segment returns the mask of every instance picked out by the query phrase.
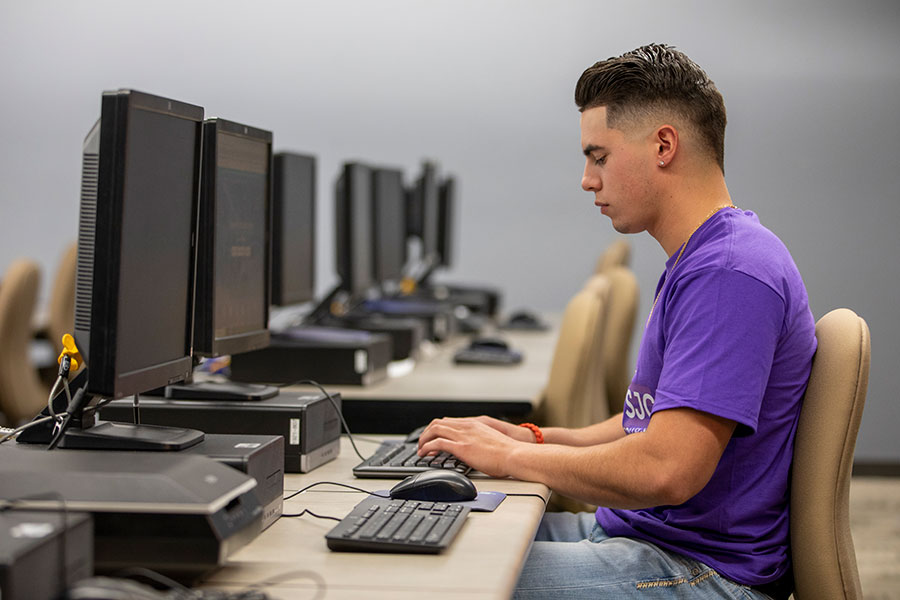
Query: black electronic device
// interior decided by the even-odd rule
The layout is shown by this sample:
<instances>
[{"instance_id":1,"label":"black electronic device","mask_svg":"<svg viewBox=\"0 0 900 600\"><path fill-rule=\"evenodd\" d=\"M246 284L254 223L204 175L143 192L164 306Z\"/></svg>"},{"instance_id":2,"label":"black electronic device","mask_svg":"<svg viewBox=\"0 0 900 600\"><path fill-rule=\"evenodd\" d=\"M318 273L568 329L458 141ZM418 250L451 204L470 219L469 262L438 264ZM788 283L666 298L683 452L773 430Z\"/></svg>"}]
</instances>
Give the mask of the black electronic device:
<instances>
[{"instance_id":1,"label":"black electronic device","mask_svg":"<svg viewBox=\"0 0 900 600\"><path fill-rule=\"evenodd\" d=\"M549 327L537 314L532 311L521 309L510 314L509 318L500 326L504 329L523 331L547 331Z\"/></svg>"},{"instance_id":2,"label":"black electronic device","mask_svg":"<svg viewBox=\"0 0 900 600\"><path fill-rule=\"evenodd\" d=\"M280 151L274 155L274 169L272 237L272 304L278 306L294 305L313 301L315 297L315 221L316 159L312 156Z\"/></svg>"},{"instance_id":3,"label":"black electronic device","mask_svg":"<svg viewBox=\"0 0 900 600\"><path fill-rule=\"evenodd\" d=\"M353 468L353 475L359 478L386 478L405 477L425 471L437 469L456 471L464 476L472 473L472 468L455 457L445 452L440 453L434 456L418 456L418 446L417 441L391 441L383 441L374 453L368 458Z\"/></svg>"},{"instance_id":4,"label":"black electronic device","mask_svg":"<svg viewBox=\"0 0 900 600\"><path fill-rule=\"evenodd\" d=\"M323 325L361 330L373 333L390 335L392 352L390 360L395 361L418 358L422 341L426 339L428 329L426 320L422 318L406 317L399 315L389 317L361 312L355 312L336 318L327 318L322 321Z\"/></svg>"},{"instance_id":5,"label":"black electronic device","mask_svg":"<svg viewBox=\"0 0 900 600\"><path fill-rule=\"evenodd\" d=\"M456 177L448 176L440 183L438 198L438 219L436 252L438 257L437 264L443 267L448 268L452 266L453 260L455 226L454 222L456 197Z\"/></svg>"},{"instance_id":6,"label":"black electronic device","mask_svg":"<svg viewBox=\"0 0 900 600\"><path fill-rule=\"evenodd\" d=\"M203 108L131 90L102 93L101 116L84 141L74 323L74 337L88 367L62 427L32 427L16 439L21 442L35 442L68 447L138 449L182 449L202 440L201 431L96 422L92 409L102 398L120 398L181 381L190 376L195 252L194 243L200 176Z\"/></svg>"},{"instance_id":7,"label":"black electronic device","mask_svg":"<svg viewBox=\"0 0 900 600\"><path fill-rule=\"evenodd\" d=\"M357 300L365 296L374 284L372 254L372 168L360 163L351 162L345 164L335 187L335 251L337 272L341 280L339 285L351 298Z\"/></svg>"},{"instance_id":8,"label":"black electronic device","mask_svg":"<svg viewBox=\"0 0 900 600\"><path fill-rule=\"evenodd\" d=\"M262 528L266 529L281 517L283 505L285 441L282 435L219 434L207 432L204 441L183 451L190 454L199 454L211 458L236 469L254 478L257 484L253 490L263 510L262 517Z\"/></svg>"},{"instance_id":9,"label":"black electronic device","mask_svg":"<svg viewBox=\"0 0 900 600\"><path fill-rule=\"evenodd\" d=\"M361 502L325 536L329 549L339 551L387 552L408 553L438 553L449 547L463 525L471 509L459 504L454 504L382 498L375 496L370 496Z\"/></svg>"},{"instance_id":10,"label":"black electronic device","mask_svg":"<svg viewBox=\"0 0 900 600\"><path fill-rule=\"evenodd\" d=\"M447 469L429 469L409 476L392 487L389 493L391 498L417 500L435 502L459 502L473 500L477 495L477 489L469 478L455 470Z\"/></svg>"},{"instance_id":11,"label":"black electronic device","mask_svg":"<svg viewBox=\"0 0 900 600\"><path fill-rule=\"evenodd\" d=\"M374 275L381 288L388 293L395 293L399 288L407 255L406 250L407 235L406 226L406 195L403 183L403 174L401 170L389 168L375 168L372 172L372 223L373 227L372 244Z\"/></svg>"},{"instance_id":12,"label":"black electronic device","mask_svg":"<svg viewBox=\"0 0 900 600\"><path fill-rule=\"evenodd\" d=\"M314 380L323 385L335 384L368 385L386 379L388 365L392 356L392 339L385 334L332 327L309 326L294 328L273 334L270 344L267 348L231 357L231 378L236 381L261 382L276 384L287 384L304 380Z\"/></svg>"},{"instance_id":13,"label":"black electronic device","mask_svg":"<svg viewBox=\"0 0 900 600\"><path fill-rule=\"evenodd\" d=\"M195 356L210 357L239 354L265 347L269 342L270 240L272 161L272 133L223 119L207 119L203 125L203 145L202 182L199 209L193 347ZM220 382L213 385L193 381L169 386L165 390L166 397L198 400L219 399L261 400L277 394L277 388L250 383Z\"/></svg>"},{"instance_id":14,"label":"black electronic device","mask_svg":"<svg viewBox=\"0 0 900 600\"><path fill-rule=\"evenodd\" d=\"M0 445L0 479L3 483L0 498L13 499L24 509L57 511L62 498L68 511L87 512L93 516L95 572L106 573L137 566L152 569L183 581L191 581L224 564L228 556L256 537L261 530L262 509L254 492L256 481L238 470L204 456L170 452L64 451L47 452L37 447Z\"/></svg>"},{"instance_id":15,"label":"black electronic device","mask_svg":"<svg viewBox=\"0 0 900 600\"><path fill-rule=\"evenodd\" d=\"M58 499L56 512L27 510L15 510L15 502L0 513L0 598L7 600L58 600L69 585L94 574L93 553L93 524L90 514L71 511Z\"/></svg>"},{"instance_id":16,"label":"black electronic device","mask_svg":"<svg viewBox=\"0 0 900 600\"><path fill-rule=\"evenodd\" d=\"M438 261L439 195L439 186L437 178L437 168L435 164L425 161L422 165L421 172L408 196L408 234L418 238L421 244L419 260L429 268Z\"/></svg>"},{"instance_id":17,"label":"black electronic device","mask_svg":"<svg viewBox=\"0 0 900 600\"><path fill-rule=\"evenodd\" d=\"M297 391L281 390L278 396L257 402L221 401L198 402L151 397L141 397L141 414L144 421L151 423L169 423L189 427L203 427L209 434L233 434L261 436L280 436L284 438L283 472L308 472L337 457L340 451L341 422L330 400L318 391ZM128 402L115 401L102 408L103 418L126 418L132 409ZM338 407L342 406L341 395L330 394Z\"/></svg>"}]
</instances>

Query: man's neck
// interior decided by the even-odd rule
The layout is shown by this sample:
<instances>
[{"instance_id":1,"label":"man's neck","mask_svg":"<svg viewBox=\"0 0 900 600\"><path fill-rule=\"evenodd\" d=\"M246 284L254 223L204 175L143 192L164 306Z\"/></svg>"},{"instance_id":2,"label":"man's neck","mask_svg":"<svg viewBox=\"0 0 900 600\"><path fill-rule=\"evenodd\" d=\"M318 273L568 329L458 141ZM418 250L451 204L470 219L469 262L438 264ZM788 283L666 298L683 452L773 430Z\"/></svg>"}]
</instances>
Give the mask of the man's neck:
<instances>
[{"instance_id":1,"label":"man's neck","mask_svg":"<svg viewBox=\"0 0 900 600\"><path fill-rule=\"evenodd\" d=\"M657 223L649 232L658 242L669 257L673 256L699 226L719 208L733 205L723 176L719 172L703 178L683 178L673 187L668 190Z\"/></svg>"}]
</instances>

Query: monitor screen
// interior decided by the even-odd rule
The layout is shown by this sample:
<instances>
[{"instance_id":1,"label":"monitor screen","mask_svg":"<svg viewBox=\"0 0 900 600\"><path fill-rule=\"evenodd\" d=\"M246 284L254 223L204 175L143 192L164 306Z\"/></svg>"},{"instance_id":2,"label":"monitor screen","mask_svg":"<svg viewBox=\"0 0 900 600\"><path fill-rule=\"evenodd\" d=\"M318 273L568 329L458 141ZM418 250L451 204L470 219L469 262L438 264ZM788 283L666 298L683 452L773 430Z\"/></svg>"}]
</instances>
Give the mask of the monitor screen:
<instances>
[{"instance_id":1,"label":"monitor screen","mask_svg":"<svg viewBox=\"0 0 900 600\"><path fill-rule=\"evenodd\" d=\"M203 356L216 356L250 351L268 345L270 193L272 165L272 133L221 119L209 119L204 123L203 184L200 197L197 269L197 299L195 305L194 351Z\"/></svg>"},{"instance_id":2,"label":"monitor screen","mask_svg":"<svg viewBox=\"0 0 900 600\"><path fill-rule=\"evenodd\" d=\"M283 306L308 302L315 299L315 219L316 159L312 156L283 152L274 155L274 176L272 250L272 305Z\"/></svg>"},{"instance_id":3,"label":"monitor screen","mask_svg":"<svg viewBox=\"0 0 900 600\"><path fill-rule=\"evenodd\" d=\"M422 171L416 182L413 192L410 196L409 217L409 233L421 239L421 259L425 261L434 262L438 251L438 212L439 194L436 168L433 164L425 162L422 167Z\"/></svg>"},{"instance_id":4,"label":"monitor screen","mask_svg":"<svg viewBox=\"0 0 900 600\"><path fill-rule=\"evenodd\" d=\"M454 221L456 197L456 182L454 177L447 177L441 184L439 190L438 223L437 250L439 266L452 267L453 251Z\"/></svg>"},{"instance_id":5,"label":"monitor screen","mask_svg":"<svg viewBox=\"0 0 900 600\"><path fill-rule=\"evenodd\" d=\"M382 285L389 282L399 282L403 275L403 269L406 259L406 197L403 185L403 175L400 169L378 168L373 170L373 188L372 205L374 277Z\"/></svg>"},{"instance_id":6,"label":"monitor screen","mask_svg":"<svg viewBox=\"0 0 900 600\"><path fill-rule=\"evenodd\" d=\"M341 279L340 287L354 298L362 298L374 284L372 253L372 217L371 213L372 197L372 170L367 166L357 163L346 163L336 185L335 220L335 232L337 272Z\"/></svg>"},{"instance_id":7,"label":"monitor screen","mask_svg":"<svg viewBox=\"0 0 900 600\"><path fill-rule=\"evenodd\" d=\"M191 371L191 322L194 257L193 240L200 175L202 108L130 90L103 93L100 119L88 135L84 143L75 316L75 338L89 368L87 393L114 399L148 390L187 378Z\"/></svg>"}]
</instances>

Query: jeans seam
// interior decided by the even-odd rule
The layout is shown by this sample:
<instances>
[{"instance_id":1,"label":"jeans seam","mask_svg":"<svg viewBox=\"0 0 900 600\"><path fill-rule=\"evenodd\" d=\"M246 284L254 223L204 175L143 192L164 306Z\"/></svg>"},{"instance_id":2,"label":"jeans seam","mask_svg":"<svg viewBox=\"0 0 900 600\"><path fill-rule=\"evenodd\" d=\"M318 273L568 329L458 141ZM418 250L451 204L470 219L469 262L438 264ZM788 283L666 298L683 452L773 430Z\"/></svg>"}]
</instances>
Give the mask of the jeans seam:
<instances>
[{"instance_id":1,"label":"jeans seam","mask_svg":"<svg viewBox=\"0 0 900 600\"><path fill-rule=\"evenodd\" d=\"M709 570L692 579L683 576L673 579L658 580L638 582L635 584L637 590L666 587L672 587L686 583L692 586L695 586L710 578L718 575L718 572L713 569Z\"/></svg>"}]
</instances>

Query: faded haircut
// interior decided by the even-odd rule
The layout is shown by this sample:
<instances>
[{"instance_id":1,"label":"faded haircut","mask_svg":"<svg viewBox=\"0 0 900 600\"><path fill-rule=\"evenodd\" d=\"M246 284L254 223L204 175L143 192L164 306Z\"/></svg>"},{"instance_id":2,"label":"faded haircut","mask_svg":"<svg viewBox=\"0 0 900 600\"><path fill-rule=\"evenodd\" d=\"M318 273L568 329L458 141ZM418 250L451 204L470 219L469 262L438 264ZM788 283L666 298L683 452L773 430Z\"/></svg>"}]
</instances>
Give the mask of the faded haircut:
<instances>
[{"instance_id":1,"label":"faded haircut","mask_svg":"<svg viewBox=\"0 0 900 600\"><path fill-rule=\"evenodd\" d=\"M607 107L607 127L621 129L659 113L674 113L684 119L698 134L705 149L724 173L724 137L727 120L723 98L713 82L701 68L683 53L671 46L662 44L650 44L594 64L583 72L575 87L575 101L580 111L602 106Z\"/></svg>"}]
</instances>

